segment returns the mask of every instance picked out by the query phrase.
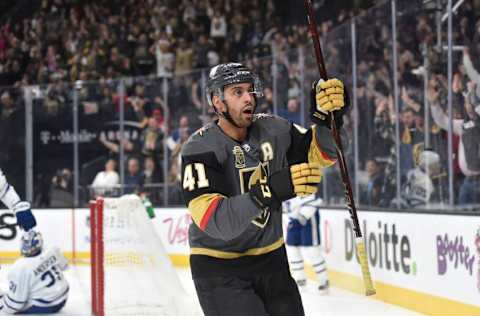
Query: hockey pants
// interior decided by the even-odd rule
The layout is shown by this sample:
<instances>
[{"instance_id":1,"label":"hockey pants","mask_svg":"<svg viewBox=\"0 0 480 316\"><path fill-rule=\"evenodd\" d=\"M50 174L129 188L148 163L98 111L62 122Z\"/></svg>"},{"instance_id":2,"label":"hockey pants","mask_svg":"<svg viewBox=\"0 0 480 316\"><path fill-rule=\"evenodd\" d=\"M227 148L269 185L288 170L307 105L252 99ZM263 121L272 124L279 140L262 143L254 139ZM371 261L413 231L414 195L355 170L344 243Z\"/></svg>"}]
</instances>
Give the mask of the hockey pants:
<instances>
[{"instance_id":1,"label":"hockey pants","mask_svg":"<svg viewBox=\"0 0 480 316\"><path fill-rule=\"evenodd\" d=\"M289 272L276 272L271 274L259 276L243 277L234 276L222 277L198 278L194 279L197 294L205 316L304 316L304 312L300 295L296 284Z\"/></svg>"}]
</instances>

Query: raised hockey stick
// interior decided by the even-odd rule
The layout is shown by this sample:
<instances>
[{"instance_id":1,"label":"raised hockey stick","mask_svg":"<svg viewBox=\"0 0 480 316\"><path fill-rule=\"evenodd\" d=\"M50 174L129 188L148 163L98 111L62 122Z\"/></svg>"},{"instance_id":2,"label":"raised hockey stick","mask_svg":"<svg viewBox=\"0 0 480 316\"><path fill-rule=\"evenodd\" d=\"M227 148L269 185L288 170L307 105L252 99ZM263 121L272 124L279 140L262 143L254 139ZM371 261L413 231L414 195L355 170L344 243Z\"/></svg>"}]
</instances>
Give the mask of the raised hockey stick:
<instances>
[{"instance_id":1,"label":"raised hockey stick","mask_svg":"<svg viewBox=\"0 0 480 316\"><path fill-rule=\"evenodd\" d=\"M342 180L344 185L346 202L353 224L356 242L356 248L362 272L366 296L374 295L376 291L373 285L372 279L370 274L368 261L365 248L365 244L359 223L352 190L345 158L344 155L340 136L332 112L329 116L332 134L336 144L337 154L341 172ZM305 5L307 12L308 25L310 34L313 42L318 69L320 76L323 80L327 80L328 78L317 30L317 25L315 19L313 8L311 0L304 0Z\"/></svg>"}]
</instances>

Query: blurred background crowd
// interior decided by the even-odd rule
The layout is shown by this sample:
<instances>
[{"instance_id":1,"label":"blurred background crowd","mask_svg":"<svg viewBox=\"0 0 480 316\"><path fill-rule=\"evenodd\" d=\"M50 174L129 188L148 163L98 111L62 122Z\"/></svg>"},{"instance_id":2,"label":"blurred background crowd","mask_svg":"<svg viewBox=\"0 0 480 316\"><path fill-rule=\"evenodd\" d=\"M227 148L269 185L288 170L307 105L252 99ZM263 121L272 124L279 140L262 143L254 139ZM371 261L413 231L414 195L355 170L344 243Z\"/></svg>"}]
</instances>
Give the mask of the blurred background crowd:
<instances>
[{"instance_id":1,"label":"blurred background crowd","mask_svg":"<svg viewBox=\"0 0 480 316\"><path fill-rule=\"evenodd\" d=\"M257 111L277 114L297 124L308 126L310 83L318 77L303 6L296 1L224 0L112 0L90 1L60 0L20 1L10 4L0 4L0 35L0 164L22 196L29 194L36 207L61 207L86 204L91 197L143 191L158 205L182 205L179 183L179 155L182 145L194 131L215 117L205 102L204 89L209 67L222 62L243 61L260 75L264 86L264 97L259 102ZM349 90L352 107L344 126L347 157L358 203L367 207L421 208L449 208L480 203L480 32L479 1L465 0L455 11L451 33L444 18L446 1L408 1L315 1L315 9L329 74L343 79ZM320 192L328 204L343 203L343 186L336 169L327 170ZM452 50L447 49L449 35L453 43Z\"/></svg>"}]
</instances>

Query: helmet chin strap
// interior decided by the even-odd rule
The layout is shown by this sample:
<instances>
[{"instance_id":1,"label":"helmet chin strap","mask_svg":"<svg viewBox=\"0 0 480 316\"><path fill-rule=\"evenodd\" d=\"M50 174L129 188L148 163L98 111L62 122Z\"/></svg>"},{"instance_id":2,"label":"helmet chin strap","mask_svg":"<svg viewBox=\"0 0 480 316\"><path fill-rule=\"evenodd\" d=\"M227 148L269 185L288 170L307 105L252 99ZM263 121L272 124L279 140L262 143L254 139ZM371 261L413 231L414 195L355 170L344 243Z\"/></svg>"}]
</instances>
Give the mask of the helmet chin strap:
<instances>
[{"instance_id":1,"label":"helmet chin strap","mask_svg":"<svg viewBox=\"0 0 480 316\"><path fill-rule=\"evenodd\" d=\"M220 115L222 116L230 123L234 126L238 128L242 128L234 121L229 112L229 108L228 104L226 100L222 100L226 107L226 111L221 112L219 111L214 107L215 111L216 112Z\"/></svg>"}]
</instances>

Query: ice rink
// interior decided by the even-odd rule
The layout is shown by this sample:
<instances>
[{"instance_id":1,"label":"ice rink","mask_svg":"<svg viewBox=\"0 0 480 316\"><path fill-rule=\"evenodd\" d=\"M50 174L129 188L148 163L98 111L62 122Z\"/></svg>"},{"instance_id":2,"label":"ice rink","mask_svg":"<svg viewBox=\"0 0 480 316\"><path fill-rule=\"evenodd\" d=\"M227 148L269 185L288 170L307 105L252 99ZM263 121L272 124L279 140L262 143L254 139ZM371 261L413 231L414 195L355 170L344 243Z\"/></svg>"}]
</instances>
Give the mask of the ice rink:
<instances>
[{"instance_id":1,"label":"ice rink","mask_svg":"<svg viewBox=\"0 0 480 316\"><path fill-rule=\"evenodd\" d=\"M315 284L311 283L307 289L302 295L305 311L307 316L351 316L353 311L355 315L370 316L407 316L422 315L411 311L370 298L364 297L350 292L335 288L331 288L327 295L321 295L315 292ZM73 266L66 272L66 276L70 284L70 295L66 306L60 315L79 316L90 315L90 271L88 266ZM187 292L191 295L192 299L196 299L194 287L188 269L177 269L177 272ZM9 265L3 265L0 271L0 283L3 291L6 287L6 274L9 268Z\"/></svg>"}]
</instances>

